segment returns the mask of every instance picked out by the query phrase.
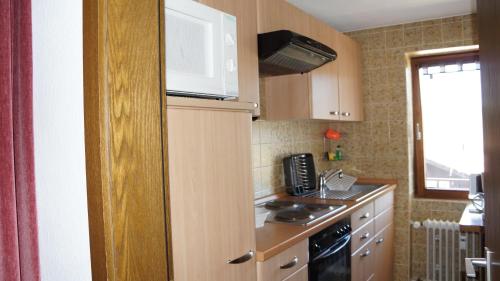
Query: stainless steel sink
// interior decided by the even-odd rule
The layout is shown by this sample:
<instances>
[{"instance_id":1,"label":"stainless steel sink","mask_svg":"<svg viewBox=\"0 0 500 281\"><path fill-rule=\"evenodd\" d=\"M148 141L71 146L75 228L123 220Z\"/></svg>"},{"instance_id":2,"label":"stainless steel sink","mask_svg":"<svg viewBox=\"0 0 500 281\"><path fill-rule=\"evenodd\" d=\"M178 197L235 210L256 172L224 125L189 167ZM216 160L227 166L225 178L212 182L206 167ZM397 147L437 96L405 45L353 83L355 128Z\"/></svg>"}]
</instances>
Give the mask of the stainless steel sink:
<instances>
[{"instance_id":1,"label":"stainless steel sink","mask_svg":"<svg viewBox=\"0 0 500 281\"><path fill-rule=\"evenodd\" d=\"M353 184L350 188L344 191L342 190L326 190L325 197L321 198L319 192L313 193L306 196L307 197L336 200L354 200L358 201L362 200L374 192L385 185L377 185L357 184Z\"/></svg>"}]
</instances>

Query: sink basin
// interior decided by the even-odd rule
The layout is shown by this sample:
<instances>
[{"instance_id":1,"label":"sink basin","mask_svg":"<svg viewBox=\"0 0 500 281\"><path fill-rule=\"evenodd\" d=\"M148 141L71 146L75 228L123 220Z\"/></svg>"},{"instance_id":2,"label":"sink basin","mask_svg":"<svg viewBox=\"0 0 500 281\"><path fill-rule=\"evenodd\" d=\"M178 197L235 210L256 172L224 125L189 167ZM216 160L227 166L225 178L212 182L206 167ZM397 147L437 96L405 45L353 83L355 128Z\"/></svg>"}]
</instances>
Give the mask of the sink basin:
<instances>
[{"instance_id":1,"label":"sink basin","mask_svg":"<svg viewBox=\"0 0 500 281\"><path fill-rule=\"evenodd\" d=\"M321 198L320 195L319 191L315 193L307 195L306 197L320 198L322 199L343 200L352 200L359 201L363 199L370 194L385 185L380 185L358 184L353 184L349 189L344 191L342 190L327 190L325 198Z\"/></svg>"}]
</instances>

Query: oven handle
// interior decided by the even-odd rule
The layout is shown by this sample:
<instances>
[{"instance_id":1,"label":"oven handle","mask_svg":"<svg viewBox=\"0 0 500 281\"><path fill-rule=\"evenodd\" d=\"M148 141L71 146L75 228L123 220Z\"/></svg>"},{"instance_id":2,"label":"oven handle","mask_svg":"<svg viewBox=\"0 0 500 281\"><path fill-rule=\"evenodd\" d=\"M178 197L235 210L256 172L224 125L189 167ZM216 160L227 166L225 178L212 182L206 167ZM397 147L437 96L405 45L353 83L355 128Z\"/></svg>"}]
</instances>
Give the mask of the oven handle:
<instances>
[{"instance_id":1,"label":"oven handle","mask_svg":"<svg viewBox=\"0 0 500 281\"><path fill-rule=\"evenodd\" d=\"M351 239L351 235L347 235L346 237L342 239L344 241L338 242L333 246L322 254L312 260L313 262L328 258L329 257L335 254L345 247L350 241ZM337 246L340 242L342 244L338 246Z\"/></svg>"}]
</instances>

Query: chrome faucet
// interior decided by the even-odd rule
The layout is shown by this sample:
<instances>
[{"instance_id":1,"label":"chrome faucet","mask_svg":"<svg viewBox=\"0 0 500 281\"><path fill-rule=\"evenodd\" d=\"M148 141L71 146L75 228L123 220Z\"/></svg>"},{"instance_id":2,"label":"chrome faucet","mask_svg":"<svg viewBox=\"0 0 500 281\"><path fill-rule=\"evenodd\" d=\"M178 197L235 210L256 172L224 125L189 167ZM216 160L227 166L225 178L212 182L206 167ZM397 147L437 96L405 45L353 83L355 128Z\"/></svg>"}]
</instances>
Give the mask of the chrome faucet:
<instances>
[{"instance_id":1,"label":"chrome faucet","mask_svg":"<svg viewBox=\"0 0 500 281\"><path fill-rule=\"evenodd\" d=\"M340 180L341 179L343 178L343 170L341 169L336 170L332 169L330 169L324 171L320 173L319 178L319 184L320 198L326 198L327 184L327 182L331 180L333 177L338 176Z\"/></svg>"}]
</instances>

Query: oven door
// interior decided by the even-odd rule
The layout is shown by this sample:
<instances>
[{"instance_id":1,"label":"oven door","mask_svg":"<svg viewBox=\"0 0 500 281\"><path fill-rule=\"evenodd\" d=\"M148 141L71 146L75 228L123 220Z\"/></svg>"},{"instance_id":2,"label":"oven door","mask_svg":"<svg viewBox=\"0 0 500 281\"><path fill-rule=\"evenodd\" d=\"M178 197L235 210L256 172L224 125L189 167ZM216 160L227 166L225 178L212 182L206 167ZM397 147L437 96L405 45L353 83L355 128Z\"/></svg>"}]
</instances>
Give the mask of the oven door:
<instances>
[{"instance_id":1,"label":"oven door","mask_svg":"<svg viewBox=\"0 0 500 281\"><path fill-rule=\"evenodd\" d=\"M350 273L351 261L350 252L351 236L347 235L343 238L339 239L336 243L309 262L309 281L350 281L351 274Z\"/></svg>"}]
</instances>

